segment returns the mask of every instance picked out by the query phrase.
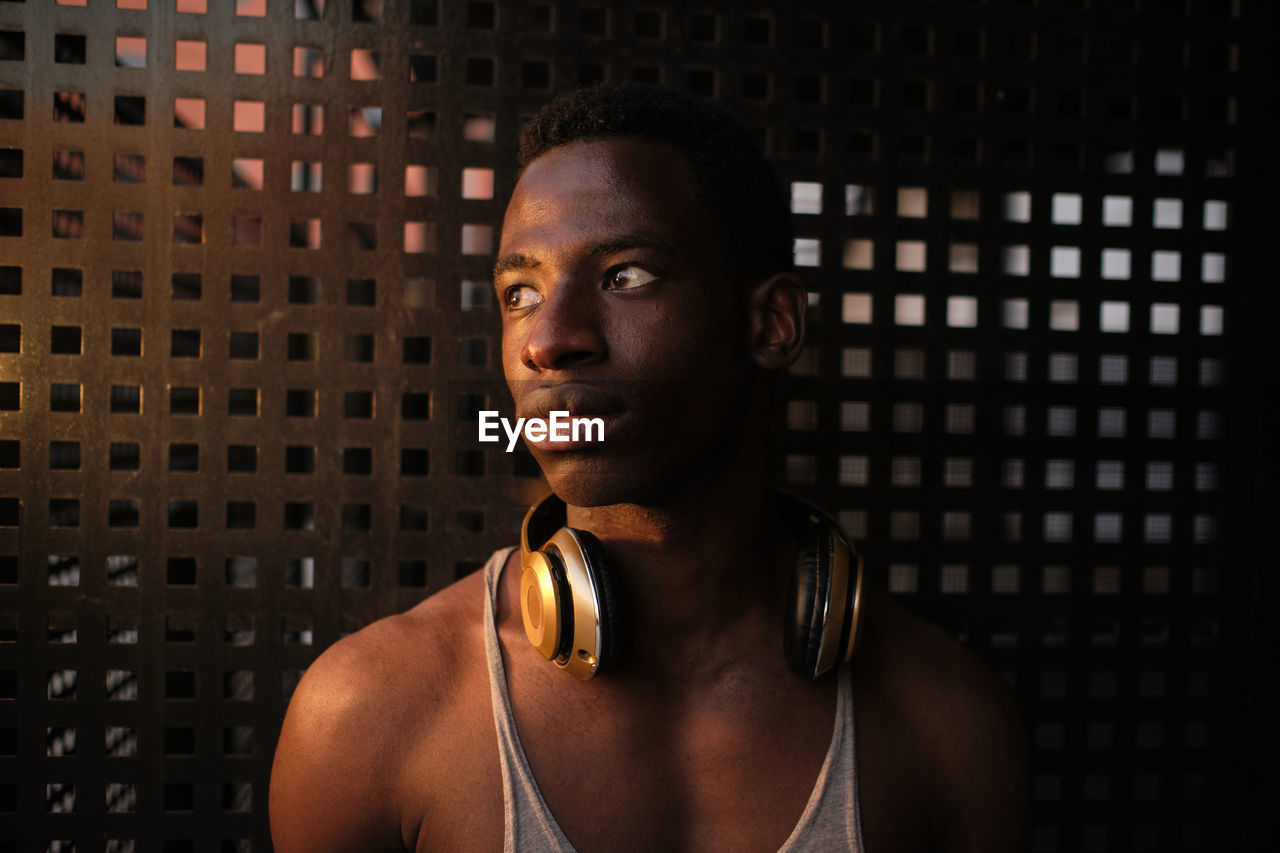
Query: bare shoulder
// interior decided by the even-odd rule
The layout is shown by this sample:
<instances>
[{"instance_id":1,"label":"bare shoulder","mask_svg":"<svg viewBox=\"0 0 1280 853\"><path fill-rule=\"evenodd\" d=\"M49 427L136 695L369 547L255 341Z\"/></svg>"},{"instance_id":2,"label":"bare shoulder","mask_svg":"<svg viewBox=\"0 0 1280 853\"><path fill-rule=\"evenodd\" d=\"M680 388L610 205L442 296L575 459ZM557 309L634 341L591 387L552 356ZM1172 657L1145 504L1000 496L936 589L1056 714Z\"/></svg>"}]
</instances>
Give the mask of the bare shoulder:
<instances>
[{"instance_id":1,"label":"bare shoulder","mask_svg":"<svg viewBox=\"0 0 1280 853\"><path fill-rule=\"evenodd\" d=\"M1029 799L1026 733L1015 698L1001 677L949 633L914 616L883 593L877 593L869 614L866 643L858 652L857 671L871 696L859 695L859 711L866 703L871 720L889 742L879 747L861 739L859 749L869 749L880 763L898 762L899 769L885 772L911 775L897 779L899 802L917 804L917 826L928 826L928 848L949 851L1024 851L1028 845Z\"/></svg>"},{"instance_id":2,"label":"bare shoulder","mask_svg":"<svg viewBox=\"0 0 1280 853\"><path fill-rule=\"evenodd\" d=\"M409 611L380 620L332 645L308 668L290 702L278 744L271 778L270 811L273 840L280 853L297 850L401 850L412 846L432 801L433 782L448 775L443 762L422 759L437 754L443 731L458 731L458 713L467 713L487 686L485 668L467 665L483 659L484 577L478 572L429 597Z\"/></svg>"}]
</instances>

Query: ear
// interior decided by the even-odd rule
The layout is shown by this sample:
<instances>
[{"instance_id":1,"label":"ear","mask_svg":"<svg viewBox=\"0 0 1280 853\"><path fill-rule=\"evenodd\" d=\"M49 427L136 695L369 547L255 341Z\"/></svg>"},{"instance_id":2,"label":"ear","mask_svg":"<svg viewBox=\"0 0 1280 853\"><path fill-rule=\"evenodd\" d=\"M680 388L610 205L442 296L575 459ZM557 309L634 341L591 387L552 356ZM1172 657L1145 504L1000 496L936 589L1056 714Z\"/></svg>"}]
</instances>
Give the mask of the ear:
<instances>
[{"instance_id":1,"label":"ear","mask_svg":"<svg viewBox=\"0 0 1280 853\"><path fill-rule=\"evenodd\" d=\"M797 277L791 273L781 273L751 286L748 299L751 355L755 365L767 370L785 370L799 357L804 341L807 292Z\"/></svg>"}]
</instances>

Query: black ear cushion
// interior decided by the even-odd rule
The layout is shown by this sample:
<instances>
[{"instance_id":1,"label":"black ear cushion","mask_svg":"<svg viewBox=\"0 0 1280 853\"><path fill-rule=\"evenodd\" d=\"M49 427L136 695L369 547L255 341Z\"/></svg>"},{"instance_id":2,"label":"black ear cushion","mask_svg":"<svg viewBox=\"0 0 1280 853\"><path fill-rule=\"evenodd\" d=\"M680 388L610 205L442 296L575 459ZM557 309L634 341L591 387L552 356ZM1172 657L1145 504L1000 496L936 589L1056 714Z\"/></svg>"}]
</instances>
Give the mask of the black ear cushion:
<instances>
[{"instance_id":1,"label":"black ear cushion","mask_svg":"<svg viewBox=\"0 0 1280 853\"><path fill-rule=\"evenodd\" d=\"M810 678L815 677L822 637L822 618L824 606L830 595L832 568L831 555L825 541L825 530L819 525L808 525L800 535L800 547L796 562L795 579L789 599L784 627L784 651L787 662L793 671Z\"/></svg>"},{"instance_id":2,"label":"black ear cushion","mask_svg":"<svg viewBox=\"0 0 1280 853\"><path fill-rule=\"evenodd\" d=\"M589 531L574 529L588 562L588 570L596 587L600 602L602 646L599 656L598 674L607 674L619 665L625 645L625 618L620 605L622 598L619 594L617 579L609 567L599 540Z\"/></svg>"}]
</instances>

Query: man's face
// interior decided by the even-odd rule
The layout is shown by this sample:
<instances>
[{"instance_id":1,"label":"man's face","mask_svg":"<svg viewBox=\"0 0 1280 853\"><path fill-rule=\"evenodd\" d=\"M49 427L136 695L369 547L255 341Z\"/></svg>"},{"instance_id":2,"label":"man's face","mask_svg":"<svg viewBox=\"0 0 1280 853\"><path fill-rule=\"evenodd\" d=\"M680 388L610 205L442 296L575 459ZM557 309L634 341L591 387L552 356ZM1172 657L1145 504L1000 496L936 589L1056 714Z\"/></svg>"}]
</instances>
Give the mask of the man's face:
<instances>
[{"instance_id":1,"label":"man's face","mask_svg":"<svg viewBox=\"0 0 1280 853\"><path fill-rule=\"evenodd\" d=\"M714 475L734 451L745 410L750 367L740 296L727 280L709 216L695 194L682 156L669 145L634 137L575 142L549 151L525 168L506 211L494 282L503 320L503 364L519 417L546 417L551 410L569 410L574 417L601 417L605 423L603 443L528 443L554 491L571 504L589 506L628 502L657 503L684 478Z\"/></svg>"}]
</instances>

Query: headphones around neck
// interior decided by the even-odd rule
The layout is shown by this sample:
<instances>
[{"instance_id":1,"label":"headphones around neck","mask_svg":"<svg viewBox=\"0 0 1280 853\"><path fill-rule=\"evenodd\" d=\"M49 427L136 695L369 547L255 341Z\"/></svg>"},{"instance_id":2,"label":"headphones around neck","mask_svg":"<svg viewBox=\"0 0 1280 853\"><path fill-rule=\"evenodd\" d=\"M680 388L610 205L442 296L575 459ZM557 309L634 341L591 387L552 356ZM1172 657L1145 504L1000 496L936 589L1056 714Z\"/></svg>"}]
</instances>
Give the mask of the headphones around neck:
<instances>
[{"instance_id":1,"label":"headphones around neck","mask_svg":"<svg viewBox=\"0 0 1280 853\"><path fill-rule=\"evenodd\" d=\"M520 541L522 570L520 586L521 611L526 634L543 658L579 678L588 679L615 666L622 655L618 598L599 540L589 532L566 527L566 505L552 494L529 510L523 522ZM799 674L815 679L833 668L839 659L850 661L859 637L864 564L837 523L818 507L793 496L778 493L779 510L801 541L784 624L784 654L790 667Z\"/></svg>"}]
</instances>

